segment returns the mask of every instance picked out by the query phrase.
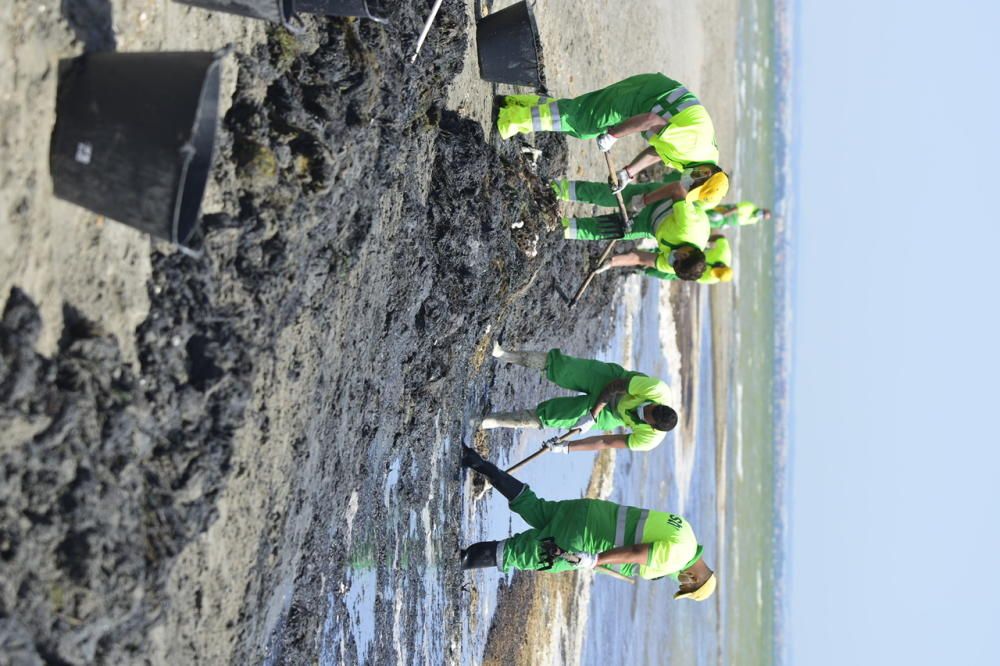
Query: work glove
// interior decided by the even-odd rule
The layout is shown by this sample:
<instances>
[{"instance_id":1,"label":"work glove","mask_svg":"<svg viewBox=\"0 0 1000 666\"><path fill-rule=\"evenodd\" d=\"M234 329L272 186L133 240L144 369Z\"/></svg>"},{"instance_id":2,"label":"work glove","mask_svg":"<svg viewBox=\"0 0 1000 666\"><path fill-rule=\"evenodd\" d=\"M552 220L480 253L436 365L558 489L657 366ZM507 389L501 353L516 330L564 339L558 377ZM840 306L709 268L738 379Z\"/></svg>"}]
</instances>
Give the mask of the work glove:
<instances>
[{"instance_id":1,"label":"work glove","mask_svg":"<svg viewBox=\"0 0 1000 666\"><path fill-rule=\"evenodd\" d=\"M544 441L541 444L551 452L556 453L568 453L568 443L559 441L561 437L557 436Z\"/></svg>"},{"instance_id":2,"label":"work glove","mask_svg":"<svg viewBox=\"0 0 1000 666\"><path fill-rule=\"evenodd\" d=\"M623 224L623 237L631 233L633 229L633 219L630 217L625 220Z\"/></svg>"},{"instance_id":3,"label":"work glove","mask_svg":"<svg viewBox=\"0 0 1000 666\"><path fill-rule=\"evenodd\" d=\"M543 571L551 569L556 559L561 557L565 552L557 545L552 537L547 537L539 541L539 546L542 554L541 561L545 563L539 570Z\"/></svg>"},{"instance_id":4,"label":"work glove","mask_svg":"<svg viewBox=\"0 0 1000 666\"><path fill-rule=\"evenodd\" d=\"M646 205L644 201L644 194L636 194L630 198L628 205L628 210L632 215L642 210Z\"/></svg>"},{"instance_id":5,"label":"work glove","mask_svg":"<svg viewBox=\"0 0 1000 666\"><path fill-rule=\"evenodd\" d=\"M632 183L632 179L628 172L627 168L623 168L617 172L618 185L616 186L612 185L612 193L615 194L622 192L628 184Z\"/></svg>"},{"instance_id":6,"label":"work glove","mask_svg":"<svg viewBox=\"0 0 1000 666\"><path fill-rule=\"evenodd\" d=\"M579 429L582 434L592 429L596 425L596 421L590 412L587 412L584 416L579 419L577 423L573 427L573 429Z\"/></svg>"},{"instance_id":7,"label":"work glove","mask_svg":"<svg viewBox=\"0 0 1000 666\"><path fill-rule=\"evenodd\" d=\"M599 149L603 152L607 153L618 139L609 133L602 133L596 137L596 142Z\"/></svg>"},{"instance_id":8,"label":"work glove","mask_svg":"<svg viewBox=\"0 0 1000 666\"><path fill-rule=\"evenodd\" d=\"M567 454L569 445L565 442L561 442L555 441L556 437L555 439L547 441L543 443L544 445L550 452L555 453Z\"/></svg>"},{"instance_id":9,"label":"work glove","mask_svg":"<svg viewBox=\"0 0 1000 666\"><path fill-rule=\"evenodd\" d=\"M568 562L573 565L574 569L593 569L597 567L598 563L598 554L583 552L567 552L563 551L558 557Z\"/></svg>"}]
</instances>

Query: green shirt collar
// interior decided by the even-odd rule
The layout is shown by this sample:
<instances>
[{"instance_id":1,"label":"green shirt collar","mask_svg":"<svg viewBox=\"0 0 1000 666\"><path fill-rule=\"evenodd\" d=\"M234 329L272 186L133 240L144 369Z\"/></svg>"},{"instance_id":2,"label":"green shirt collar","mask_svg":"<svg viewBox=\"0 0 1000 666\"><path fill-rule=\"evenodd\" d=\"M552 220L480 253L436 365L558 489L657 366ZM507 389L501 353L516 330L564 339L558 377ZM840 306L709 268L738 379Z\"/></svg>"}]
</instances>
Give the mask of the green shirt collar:
<instances>
[{"instance_id":1,"label":"green shirt collar","mask_svg":"<svg viewBox=\"0 0 1000 666\"><path fill-rule=\"evenodd\" d=\"M702 557L703 547L699 544L696 549L696 553L693 557L681 570L682 571L686 570L692 566Z\"/></svg>"}]
</instances>

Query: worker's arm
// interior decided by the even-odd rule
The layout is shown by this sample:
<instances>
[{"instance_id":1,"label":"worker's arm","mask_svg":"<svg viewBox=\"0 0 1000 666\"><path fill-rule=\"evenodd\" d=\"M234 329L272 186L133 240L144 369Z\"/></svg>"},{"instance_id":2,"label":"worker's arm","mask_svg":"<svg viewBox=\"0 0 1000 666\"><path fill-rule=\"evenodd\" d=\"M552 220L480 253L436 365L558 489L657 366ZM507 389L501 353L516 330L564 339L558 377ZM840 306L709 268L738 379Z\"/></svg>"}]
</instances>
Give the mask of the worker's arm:
<instances>
[{"instance_id":1,"label":"worker's arm","mask_svg":"<svg viewBox=\"0 0 1000 666\"><path fill-rule=\"evenodd\" d=\"M653 268L656 266L657 253L638 251L631 251L633 252L624 253L613 256L598 269L601 272L613 268L622 268L639 266Z\"/></svg>"},{"instance_id":2,"label":"worker's arm","mask_svg":"<svg viewBox=\"0 0 1000 666\"><path fill-rule=\"evenodd\" d=\"M623 449L628 448L628 435L623 435L600 435L567 442L567 452L599 451L609 449Z\"/></svg>"},{"instance_id":3,"label":"worker's arm","mask_svg":"<svg viewBox=\"0 0 1000 666\"><path fill-rule=\"evenodd\" d=\"M709 242L712 243L722 238L726 238L724 234L714 233L709 236Z\"/></svg>"},{"instance_id":4,"label":"worker's arm","mask_svg":"<svg viewBox=\"0 0 1000 666\"><path fill-rule=\"evenodd\" d=\"M609 130L609 134L616 138L621 138L628 135L649 130L653 131L657 131L667 124L665 120L656 114L650 113L643 113L632 117L616 125Z\"/></svg>"},{"instance_id":5,"label":"worker's arm","mask_svg":"<svg viewBox=\"0 0 1000 666\"><path fill-rule=\"evenodd\" d=\"M664 185L657 189L645 194L643 198L643 203L647 206L664 200L671 199L676 202L685 199L687 193L679 181L675 181Z\"/></svg>"},{"instance_id":6,"label":"worker's arm","mask_svg":"<svg viewBox=\"0 0 1000 666\"><path fill-rule=\"evenodd\" d=\"M625 168L630 178L634 179L639 173L648 168L661 162L659 155L652 146L642 151L630 164L628 164Z\"/></svg>"},{"instance_id":7,"label":"worker's arm","mask_svg":"<svg viewBox=\"0 0 1000 666\"><path fill-rule=\"evenodd\" d=\"M597 565L632 564L645 565L649 562L650 552L650 544L634 544L636 545L618 547L610 550L604 551L598 554Z\"/></svg>"},{"instance_id":8,"label":"worker's arm","mask_svg":"<svg viewBox=\"0 0 1000 666\"><path fill-rule=\"evenodd\" d=\"M596 419L606 406L619 395L623 395L627 393L628 385L628 380L623 378L613 380L606 385L600 394L594 407L591 411L592 416Z\"/></svg>"}]
</instances>

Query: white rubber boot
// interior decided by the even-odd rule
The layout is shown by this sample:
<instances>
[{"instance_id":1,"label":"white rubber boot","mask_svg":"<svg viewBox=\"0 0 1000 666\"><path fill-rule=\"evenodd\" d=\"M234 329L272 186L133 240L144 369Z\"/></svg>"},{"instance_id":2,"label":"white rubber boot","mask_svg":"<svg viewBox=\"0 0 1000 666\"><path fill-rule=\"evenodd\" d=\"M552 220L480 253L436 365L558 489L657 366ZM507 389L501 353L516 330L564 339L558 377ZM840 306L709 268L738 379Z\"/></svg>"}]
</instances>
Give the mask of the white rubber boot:
<instances>
[{"instance_id":1,"label":"white rubber boot","mask_svg":"<svg viewBox=\"0 0 1000 666\"><path fill-rule=\"evenodd\" d=\"M493 357L504 362L542 371L546 369L547 352L525 351L505 351L498 343L494 342L492 353Z\"/></svg>"},{"instance_id":2,"label":"white rubber boot","mask_svg":"<svg viewBox=\"0 0 1000 666\"><path fill-rule=\"evenodd\" d=\"M480 429L487 430L501 428L517 428L542 429L542 424L532 409L512 412L497 412L489 414L483 418L479 425Z\"/></svg>"}]
</instances>

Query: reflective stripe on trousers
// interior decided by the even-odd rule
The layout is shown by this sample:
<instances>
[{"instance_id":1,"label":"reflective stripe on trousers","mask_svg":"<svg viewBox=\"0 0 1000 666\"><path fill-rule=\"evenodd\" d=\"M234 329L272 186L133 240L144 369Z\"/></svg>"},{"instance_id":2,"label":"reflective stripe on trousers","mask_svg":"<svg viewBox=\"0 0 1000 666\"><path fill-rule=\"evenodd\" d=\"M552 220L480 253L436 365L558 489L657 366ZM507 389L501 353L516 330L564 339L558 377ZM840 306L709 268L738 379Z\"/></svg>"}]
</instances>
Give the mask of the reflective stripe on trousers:
<instances>
[{"instance_id":1,"label":"reflective stripe on trousers","mask_svg":"<svg viewBox=\"0 0 1000 666\"><path fill-rule=\"evenodd\" d=\"M560 115L557 102L552 102L532 107L531 114L533 131L562 131Z\"/></svg>"}]
</instances>

